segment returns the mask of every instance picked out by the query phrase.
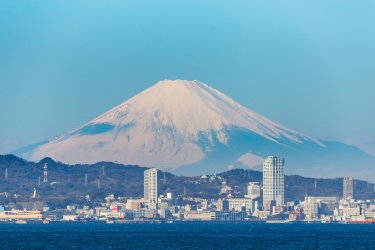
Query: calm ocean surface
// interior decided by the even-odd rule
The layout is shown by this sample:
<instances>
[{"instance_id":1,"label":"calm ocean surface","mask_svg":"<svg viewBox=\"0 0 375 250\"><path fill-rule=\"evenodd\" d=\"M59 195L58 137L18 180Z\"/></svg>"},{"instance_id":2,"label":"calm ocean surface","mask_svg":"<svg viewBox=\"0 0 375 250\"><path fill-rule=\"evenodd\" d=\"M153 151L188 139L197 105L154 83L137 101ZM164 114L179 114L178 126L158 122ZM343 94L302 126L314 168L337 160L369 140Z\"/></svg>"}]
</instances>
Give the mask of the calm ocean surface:
<instances>
[{"instance_id":1,"label":"calm ocean surface","mask_svg":"<svg viewBox=\"0 0 375 250\"><path fill-rule=\"evenodd\" d=\"M44 224L12 225L0 224L0 249L375 249L375 225L351 225L329 224L257 224L235 223L177 223L173 224L116 224L112 225L102 224Z\"/></svg>"}]
</instances>

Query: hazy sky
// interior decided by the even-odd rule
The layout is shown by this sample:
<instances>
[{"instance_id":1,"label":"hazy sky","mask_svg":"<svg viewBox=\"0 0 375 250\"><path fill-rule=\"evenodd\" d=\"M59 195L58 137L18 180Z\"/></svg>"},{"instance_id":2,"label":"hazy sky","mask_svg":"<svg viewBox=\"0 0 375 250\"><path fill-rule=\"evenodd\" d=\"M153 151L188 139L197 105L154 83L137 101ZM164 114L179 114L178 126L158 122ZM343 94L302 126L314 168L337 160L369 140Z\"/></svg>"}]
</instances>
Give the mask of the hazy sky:
<instances>
[{"instance_id":1,"label":"hazy sky","mask_svg":"<svg viewBox=\"0 0 375 250\"><path fill-rule=\"evenodd\" d=\"M196 79L209 84L246 106L293 129L321 139L338 140L355 145L375 154L375 1L316 0L312 1L295 0L283 1L248 0L238 1L170 0L98 1L4 0L0 2L0 153L6 153L13 149L59 135L79 126L162 79Z\"/></svg>"}]
</instances>

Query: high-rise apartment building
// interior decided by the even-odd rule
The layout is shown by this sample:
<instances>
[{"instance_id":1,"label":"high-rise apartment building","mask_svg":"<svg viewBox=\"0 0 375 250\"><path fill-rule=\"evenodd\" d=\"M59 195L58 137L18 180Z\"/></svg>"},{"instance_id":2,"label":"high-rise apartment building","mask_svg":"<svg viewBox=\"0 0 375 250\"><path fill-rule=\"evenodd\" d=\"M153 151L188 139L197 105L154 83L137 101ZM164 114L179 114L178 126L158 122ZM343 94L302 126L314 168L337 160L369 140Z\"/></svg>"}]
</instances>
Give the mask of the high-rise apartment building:
<instances>
[{"instance_id":1,"label":"high-rise apartment building","mask_svg":"<svg viewBox=\"0 0 375 250\"><path fill-rule=\"evenodd\" d=\"M345 199L350 198L354 198L354 187L353 182L354 182L352 177L344 177L343 180L343 198Z\"/></svg>"},{"instance_id":2,"label":"high-rise apartment building","mask_svg":"<svg viewBox=\"0 0 375 250\"><path fill-rule=\"evenodd\" d=\"M146 205L147 208L152 209L157 209L158 195L157 188L158 190L157 180L158 182L157 173L157 169L155 168L151 168L145 171L144 172L144 197Z\"/></svg>"},{"instance_id":3,"label":"high-rise apartment building","mask_svg":"<svg viewBox=\"0 0 375 250\"><path fill-rule=\"evenodd\" d=\"M263 162L263 205L266 209L270 208L271 203L281 207L284 203L284 163L285 163L284 159L274 156L270 156Z\"/></svg>"}]
</instances>

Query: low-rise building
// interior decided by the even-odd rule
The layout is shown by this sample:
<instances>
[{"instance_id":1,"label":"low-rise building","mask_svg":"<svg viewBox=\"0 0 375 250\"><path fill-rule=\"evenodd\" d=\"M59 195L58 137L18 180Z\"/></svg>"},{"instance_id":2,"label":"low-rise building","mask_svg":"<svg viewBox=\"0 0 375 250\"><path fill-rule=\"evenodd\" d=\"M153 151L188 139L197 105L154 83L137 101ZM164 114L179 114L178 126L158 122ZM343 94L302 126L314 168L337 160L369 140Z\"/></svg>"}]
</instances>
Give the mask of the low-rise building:
<instances>
[{"instance_id":1,"label":"low-rise building","mask_svg":"<svg viewBox=\"0 0 375 250\"><path fill-rule=\"evenodd\" d=\"M184 220L191 221L207 221L214 220L215 218L215 214L214 212L206 211L190 211L184 213Z\"/></svg>"},{"instance_id":2,"label":"low-rise building","mask_svg":"<svg viewBox=\"0 0 375 250\"><path fill-rule=\"evenodd\" d=\"M40 220L42 219L42 215L41 211L20 210L19 210L12 210L8 211L0 211L0 220Z\"/></svg>"},{"instance_id":3,"label":"low-rise building","mask_svg":"<svg viewBox=\"0 0 375 250\"><path fill-rule=\"evenodd\" d=\"M125 209L128 210L141 210L142 207L144 203L143 199L127 199L125 206Z\"/></svg>"},{"instance_id":4,"label":"low-rise building","mask_svg":"<svg viewBox=\"0 0 375 250\"><path fill-rule=\"evenodd\" d=\"M64 214L62 220L65 221L78 221L78 215L76 214Z\"/></svg>"},{"instance_id":5,"label":"low-rise building","mask_svg":"<svg viewBox=\"0 0 375 250\"><path fill-rule=\"evenodd\" d=\"M228 199L228 204L230 212L231 211L247 211L251 212L253 209L253 200L248 198L231 198L233 199Z\"/></svg>"},{"instance_id":6,"label":"low-rise building","mask_svg":"<svg viewBox=\"0 0 375 250\"><path fill-rule=\"evenodd\" d=\"M218 211L214 212L216 222L217 221L241 221L245 219L247 215L247 213L246 212L234 211Z\"/></svg>"}]
</instances>

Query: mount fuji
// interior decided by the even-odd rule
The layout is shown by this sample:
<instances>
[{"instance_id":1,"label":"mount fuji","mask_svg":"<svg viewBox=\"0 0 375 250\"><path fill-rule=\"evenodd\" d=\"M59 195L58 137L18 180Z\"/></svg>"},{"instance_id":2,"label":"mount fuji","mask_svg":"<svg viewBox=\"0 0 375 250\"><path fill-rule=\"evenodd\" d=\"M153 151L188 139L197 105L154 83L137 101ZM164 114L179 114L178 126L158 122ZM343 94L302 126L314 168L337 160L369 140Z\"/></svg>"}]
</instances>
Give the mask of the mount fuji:
<instances>
[{"instance_id":1,"label":"mount fuji","mask_svg":"<svg viewBox=\"0 0 375 250\"><path fill-rule=\"evenodd\" d=\"M143 166L155 166L160 169L172 171L176 173L188 175L216 173L232 168L242 167L249 168L258 168L266 155L278 155L286 158L286 173L325 177L333 177L351 175L357 178L374 179L375 159L357 148L337 142L322 141L295 131L276 123L245 107L206 84L197 81L175 80L163 80L77 129L73 130L66 134L16 151L17 155L30 160L39 160L45 157L51 157L59 161L71 164L82 163L95 163L101 161L112 161Z\"/></svg>"}]
</instances>

